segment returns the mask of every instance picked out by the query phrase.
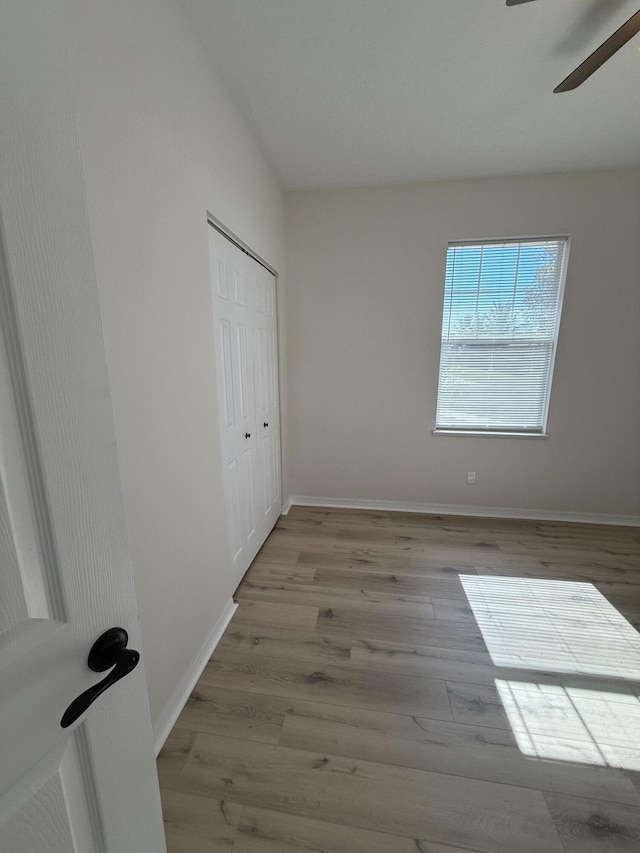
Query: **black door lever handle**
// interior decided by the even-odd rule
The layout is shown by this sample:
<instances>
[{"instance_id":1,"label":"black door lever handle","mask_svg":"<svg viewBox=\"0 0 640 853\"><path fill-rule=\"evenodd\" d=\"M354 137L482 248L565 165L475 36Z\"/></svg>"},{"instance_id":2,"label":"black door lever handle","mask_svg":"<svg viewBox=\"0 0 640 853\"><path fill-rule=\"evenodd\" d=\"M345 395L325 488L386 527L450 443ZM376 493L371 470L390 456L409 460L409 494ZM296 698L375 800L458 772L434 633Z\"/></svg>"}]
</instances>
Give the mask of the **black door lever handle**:
<instances>
[{"instance_id":1,"label":"black door lever handle","mask_svg":"<svg viewBox=\"0 0 640 853\"><path fill-rule=\"evenodd\" d=\"M127 649L128 635L124 629L116 627L108 630L98 638L90 650L88 658L88 667L95 672L101 672L113 667L108 676L84 692L71 703L65 712L61 720L61 726L65 728L73 724L101 694L122 678L134 670L140 659L139 651Z\"/></svg>"}]
</instances>

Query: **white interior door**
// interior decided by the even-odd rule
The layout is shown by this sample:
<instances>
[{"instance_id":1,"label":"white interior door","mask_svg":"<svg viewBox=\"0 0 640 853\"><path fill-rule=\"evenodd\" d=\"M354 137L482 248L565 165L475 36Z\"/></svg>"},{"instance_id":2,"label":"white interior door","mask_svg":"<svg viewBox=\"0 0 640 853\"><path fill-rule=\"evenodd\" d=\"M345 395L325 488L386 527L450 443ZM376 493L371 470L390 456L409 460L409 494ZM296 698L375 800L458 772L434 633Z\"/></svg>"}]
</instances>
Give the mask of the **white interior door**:
<instances>
[{"instance_id":1,"label":"white interior door","mask_svg":"<svg viewBox=\"0 0 640 853\"><path fill-rule=\"evenodd\" d=\"M258 459L261 482L260 526L263 532L262 541L268 535L280 515L282 506L281 491L280 435L276 295L276 280L272 274L256 262L249 259L255 268L256 284L256 307L254 328L256 376L256 414L258 441Z\"/></svg>"},{"instance_id":2,"label":"white interior door","mask_svg":"<svg viewBox=\"0 0 640 853\"><path fill-rule=\"evenodd\" d=\"M0 36L0 148L0 532L0 850L12 853L160 853L165 849L143 665L103 694L70 728L60 726L64 711L75 698L104 677L87 668L87 655L95 639L113 625L128 630L130 647L140 649L137 612L120 489L118 465L92 253L73 106L67 74L64 11L61 0L2 0Z\"/></svg>"},{"instance_id":3,"label":"white interior door","mask_svg":"<svg viewBox=\"0 0 640 853\"><path fill-rule=\"evenodd\" d=\"M255 412L253 335L251 321L251 304L254 298L253 283L244 262L245 255L215 230L210 228L210 262L214 305L221 448L225 495L228 517L228 531L234 579L238 584L259 547L256 511L258 503L257 490L261 487L256 475L257 440Z\"/></svg>"},{"instance_id":4,"label":"white interior door","mask_svg":"<svg viewBox=\"0 0 640 853\"><path fill-rule=\"evenodd\" d=\"M278 388L277 327L275 276L211 226L210 230L210 262L216 343L218 391L222 455L231 557L235 583L239 582L281 513L280 434Z\"/></svg>"}]
</instances>

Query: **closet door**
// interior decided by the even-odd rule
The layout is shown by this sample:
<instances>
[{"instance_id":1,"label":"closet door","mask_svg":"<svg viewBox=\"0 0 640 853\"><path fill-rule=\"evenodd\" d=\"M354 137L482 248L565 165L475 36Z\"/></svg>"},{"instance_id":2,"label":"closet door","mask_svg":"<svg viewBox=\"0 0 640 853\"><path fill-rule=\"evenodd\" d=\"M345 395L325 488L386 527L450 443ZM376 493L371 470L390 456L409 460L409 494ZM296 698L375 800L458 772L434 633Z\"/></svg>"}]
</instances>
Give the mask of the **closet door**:
<instances>
[{"instance_id":1,"label":"closet door","mask_svg":"<svg viewBox=\"0 0 640 853\"><path fill-rule=\"evenodd\" d=\"M257 298L255 328L256 417L258 440L258 458L261 481L260 525L264 531L264 539L274 526L281 512L281 486L278 366L276 298L276 278L265 269L253 261L258 270L257 277Z\"/></svg>"},{"instance_id":2,"label":"closet door","mask_svg":"<svg viewBox=\"0 0 640 853\"><path fill-rule=\"evenodd\" d=\"M212 227L210 231L210 257L216 342L216 356L222 460L232 567L235 583L239 582L279 517L281 510L280 428L279 417L276 290L275 276Z\"/></svg>"},{"instance_id":3,"label":"closet door","mask_svg":"<svg viewBox=\"0 0 640 853\"><path fill-rule=\"evenodd\" d=\"M228 534L233 574L238 583L260 546L256 509L258 504L256 470L258 465L255 411L252 309L251 302L254 296L245 268L244 255L211 227L210 244L210 258L214 307L219 410L220 420L220 435Z\"/></svg>"}]
</instances>

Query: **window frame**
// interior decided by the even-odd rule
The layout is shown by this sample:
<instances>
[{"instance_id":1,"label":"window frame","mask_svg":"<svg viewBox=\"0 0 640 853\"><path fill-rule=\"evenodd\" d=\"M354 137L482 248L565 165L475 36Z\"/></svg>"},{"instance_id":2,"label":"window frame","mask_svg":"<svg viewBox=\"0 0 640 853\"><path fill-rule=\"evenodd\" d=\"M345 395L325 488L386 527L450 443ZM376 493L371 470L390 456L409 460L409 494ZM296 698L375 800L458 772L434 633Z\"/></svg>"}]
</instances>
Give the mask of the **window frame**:
<instances>
[{"instance_id":1,"label":"window frame","mask_svg":"<svg viewBox=\"0 0 640 853\"><path fill-rule=\"evenodd\" d=\"M458 436L522 438L529 439L546 439L550 437L547 428L548 418L561 320L563 309L571 241L570 234L552 234L550 235L535 235L472 239L468 238L448 241L445 256L445 265L440 331L440 352L438 364L435 417L435 423L431 433L436 436ZM493 429L464 425L459 428L447 426L438 426L437 421L438 404L440 395L440 381L443 351L442 327L444 322L446 307L446 270L448 253L451 248L467 246L485 247L495 245L532 243L546 241L561 241L564 245L562 263L559 272L559 292L550 354L547 388L541 422L541 428L537 430L516 430L497 427Z\"/></svg>"}]
</instances>

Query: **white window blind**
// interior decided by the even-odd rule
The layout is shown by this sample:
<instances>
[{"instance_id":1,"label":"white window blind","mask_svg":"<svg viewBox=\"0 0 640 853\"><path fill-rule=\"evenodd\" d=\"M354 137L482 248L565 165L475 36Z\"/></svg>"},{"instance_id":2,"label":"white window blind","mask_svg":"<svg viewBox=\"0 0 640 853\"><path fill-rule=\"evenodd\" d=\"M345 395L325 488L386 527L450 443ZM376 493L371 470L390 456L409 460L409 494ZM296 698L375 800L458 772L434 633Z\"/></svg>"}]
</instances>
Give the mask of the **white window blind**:
<instances>
[{"instance_id":1,"label":"white window blind","mask_svg":"<svg viewBox=\"0 0 640 853\"><path fill-rule=\"evenodd\" d=\"M447 255L436 430L541 433L545 430L565 276L568 238L545 238L481 242L458 242L449 244Z\"/></svg>"}]
</instances>

